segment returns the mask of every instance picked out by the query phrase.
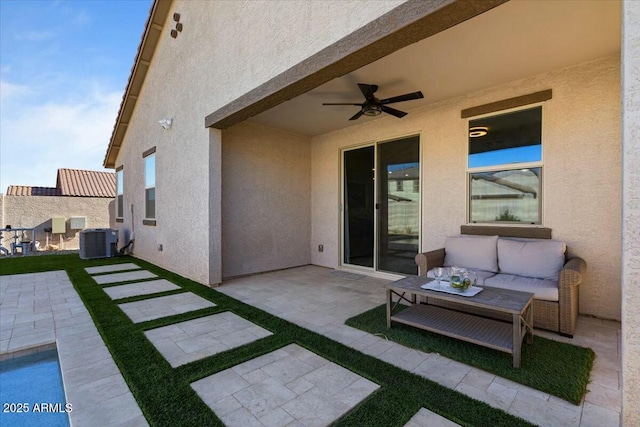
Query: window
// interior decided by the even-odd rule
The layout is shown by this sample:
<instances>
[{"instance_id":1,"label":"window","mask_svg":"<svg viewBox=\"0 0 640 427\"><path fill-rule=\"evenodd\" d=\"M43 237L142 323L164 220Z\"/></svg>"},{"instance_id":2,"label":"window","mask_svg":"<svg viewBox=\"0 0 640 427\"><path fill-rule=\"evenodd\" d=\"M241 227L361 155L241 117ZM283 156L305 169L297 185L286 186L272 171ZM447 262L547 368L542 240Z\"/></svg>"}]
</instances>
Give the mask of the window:
<instances>
[{"instance_id":1,"label":"window","mask_svg":"<svg viewBox=\"0 0 640 427\"><path fill-rule=\"evenodd\" d=\"M124 192L123 187L123 168L121 165L116 171L116 192L117 196L116 199L116 218L121 219L123 218L123 196Z\"/></svg>"},{"instance_id":2,"label":"window","mask_svg":"<svg viewBox=\"0 0 640 427\"><path fill-rule=\"evenodd\" d=\"M396 183L396 191L398 192L402 192L403 190L403 181L399 180L397 180Z\"/></svg>"},{"instance_id":3,"label":"window","mask_svg":"<svg viewBox=\"0 0 640 427\"><path fill-rule=\"evenodd\" d=\"M155 176L156 172L155 161L155 149L154 152L146 156L145 158L145 219L155 219L155 208L156 204L155 187Z\"/></svg>"},{"instance_id":4,"label":"window","mask_svg":"<svg viewBox=\"0 0 640 427\"><path fill-rule=\"evenodd\" d=\"M469 223L508 223L541 224L542 144L542 106L507 113L469 120L469 154L468 159L469 201Z\"/></svg>"}]
</instances>

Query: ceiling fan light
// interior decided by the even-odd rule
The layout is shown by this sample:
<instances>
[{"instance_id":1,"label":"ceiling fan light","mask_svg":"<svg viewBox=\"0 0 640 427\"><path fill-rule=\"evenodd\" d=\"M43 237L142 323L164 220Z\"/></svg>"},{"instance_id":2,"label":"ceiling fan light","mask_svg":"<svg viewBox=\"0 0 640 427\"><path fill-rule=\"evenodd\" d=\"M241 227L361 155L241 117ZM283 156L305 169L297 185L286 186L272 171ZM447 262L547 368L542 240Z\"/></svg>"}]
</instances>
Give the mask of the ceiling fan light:
<instances>
[{"instance_id":1,"label":"ceiling fan light","mask_svg":"<svg viewBox=\"0 0 640 427\"><path fill-rule=\"evenodd\" d=\"M381 114L382 112L382 107L378 105L369 105L364 107L363 108L363 114L367 116L377 116Z\"/></svg>"},{"instance_id":2,"label":"ceiling fan light","mask_svg":"<svg viewBox=\"0 0 640 427\"><path fill-rule=\"evenodd\" d=\"M481 126L477 126L475 127L471 127L469 130L469 137L475 138L476 137L480 137L484 136L488 134L488 127Z\"/></svg>"}]
</instances>

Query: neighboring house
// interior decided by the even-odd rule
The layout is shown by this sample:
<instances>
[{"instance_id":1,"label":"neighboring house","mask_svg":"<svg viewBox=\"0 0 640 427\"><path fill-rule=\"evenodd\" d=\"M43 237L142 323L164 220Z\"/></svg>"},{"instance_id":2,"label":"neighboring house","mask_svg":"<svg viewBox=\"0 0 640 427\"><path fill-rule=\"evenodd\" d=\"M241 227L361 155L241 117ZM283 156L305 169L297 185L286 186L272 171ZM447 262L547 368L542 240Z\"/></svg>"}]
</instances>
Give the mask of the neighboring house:
<instances>
[{"instance_id":1,"label":"neighboring house","mask_svg":"<svg viewBox=\"0 0 640 427\"><path fill-rule=\"evenodd\" d=\"M157 0L153 5L103 165L118 172L117 226L125 233L136 232L135 255L209 286L230 277L308 264L391 277L416 271L409 255L443 246L445 236L459 233L460 225L472 223L546 227L589 265L580 289L580 313L623 321L623 332L640 327L639 238L640 197L637 191L640 157L637 134L640 84L640 1L523 2L446 0L440 1L204 2ZM625 425L640 425L640 342L623 338ZM422 90L424 98L392 105L410 114L400 119L368 107L363 116L351 121L359 106L325 106L321 103L362 103L363 95L355 83L378 84L377 98L383 99ZM418 183L391 183L388 173L418 164ZM419 212L400 213L402 199L418 200ZM402 222L417 217L417 225Z\"/></svg>"},{"instance_id":2,"label":"neighboring house","mask_svg":"<svg viewBox=\"0 0 640 427\"><path fill-rule=\"evenodd\" d=\"M9 225L13 228L35 228L35 239L38 243L38 249L43 250L48 249L71 250L79 248L79 232L87 228L108 228L110 224L110 215L109 210L115 196L115 173L72 169L58 169L56 187L41 187L10 185L2 199L0 220L3 228ZM3 246L8 246L11 241L11 233L4 233Z\"/></svg>"}]
</instances>

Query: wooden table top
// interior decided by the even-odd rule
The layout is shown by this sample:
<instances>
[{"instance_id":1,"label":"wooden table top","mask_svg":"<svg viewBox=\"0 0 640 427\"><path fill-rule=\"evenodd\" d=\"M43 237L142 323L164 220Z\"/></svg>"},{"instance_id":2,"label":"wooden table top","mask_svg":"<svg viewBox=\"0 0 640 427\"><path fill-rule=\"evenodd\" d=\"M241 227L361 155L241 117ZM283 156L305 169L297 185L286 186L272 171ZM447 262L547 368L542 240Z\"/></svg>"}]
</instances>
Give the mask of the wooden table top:
<instances>
[{"instance_id":1,"label":"wooden table top","mask_svg":"<svg viewBox=\"0 0 640 427\"><path fill-rule=\"evenodd\" d=\"M403 291L431 298L484 308L497 311L514 314L521 314L532 301L534 294L526 292L490 287L482 287L482 291L476 295L470 297L423 289L419 286L435 280L424 276L408 276L386 285L386 288L393 291Z\"/></svg>"}]
</instances>

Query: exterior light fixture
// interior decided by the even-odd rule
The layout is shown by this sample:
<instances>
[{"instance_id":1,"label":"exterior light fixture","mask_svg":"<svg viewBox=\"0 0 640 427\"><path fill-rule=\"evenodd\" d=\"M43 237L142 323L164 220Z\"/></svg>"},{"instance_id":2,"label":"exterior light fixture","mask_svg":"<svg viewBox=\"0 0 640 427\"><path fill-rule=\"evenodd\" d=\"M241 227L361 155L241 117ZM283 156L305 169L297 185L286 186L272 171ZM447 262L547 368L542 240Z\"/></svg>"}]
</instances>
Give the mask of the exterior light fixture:
<instances>
[{"instance_id":1,"label":"exterior light fixture","mask_svg":"<svg viewBox=\"0 0 640 427\"><path fill-rule=\"evenodd\" d=\"M488 134L488 129L490 128L483 126L475 126L477 127L473 127L469 128L469 137L473 138L480 137L484 136Z\"/></svg>"},{"instance_id":2,"label":"exterior light fixture","mask_svg":"<svg viewBox=\"0 0 640 427\"><path fill-rule=\"evenodd\" d=\"M171 118L167 118L159 121L159 123L165 131L171 128L172 126L173 119Z\"/></svg>"}]
</instances>

